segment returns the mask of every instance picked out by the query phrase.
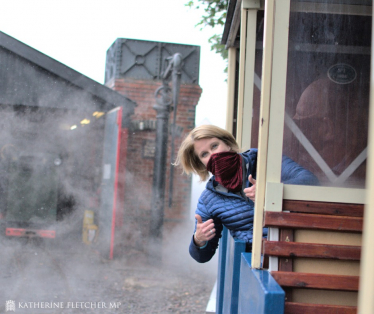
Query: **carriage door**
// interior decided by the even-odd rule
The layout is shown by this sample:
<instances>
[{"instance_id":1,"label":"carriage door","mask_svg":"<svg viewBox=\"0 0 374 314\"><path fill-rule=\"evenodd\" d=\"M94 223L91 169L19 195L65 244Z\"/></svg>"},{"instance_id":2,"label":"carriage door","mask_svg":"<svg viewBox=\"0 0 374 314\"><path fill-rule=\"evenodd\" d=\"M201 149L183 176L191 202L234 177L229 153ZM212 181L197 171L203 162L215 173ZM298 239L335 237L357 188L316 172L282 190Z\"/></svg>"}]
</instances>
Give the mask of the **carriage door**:
<instances>
[{"instance_id":1,"label":"carriage door","mask_svg":"<svg viewBox=\"0 0 374 314\"><path fill-rule=\"evenodd\" d=\"M265 9L265 17L261 99L259 135L259 153L257 169L256 207L252 266L258 268L261 248L269 258L269 270L278 283L285 288L288 306L308 307L311 303L355 308L357 304L360 257L361 242L366 172L371 46L371 1L297 0L282 1L269 0ZM319 184L315 186L286 184L281 181L282 155L286 155L318 178ZM263 225L269 228L269 238L263 247L261 238ZM272 246L282 246L280 254L272 254ZM312 279L319 277L318 284L309 285ZM289 255L284 250L292 245L292 251ZM292 284L284 283L291 278L295 279ZM336 279L339 286L332 284L332 278ZM323 254L316 252L319 247L323 248ZM343 250L349 251L346 257L342 255ZM350 285L343 282L348 278ZM264 215L264 225L261 220Z\"/></svg>"}]
</instances>

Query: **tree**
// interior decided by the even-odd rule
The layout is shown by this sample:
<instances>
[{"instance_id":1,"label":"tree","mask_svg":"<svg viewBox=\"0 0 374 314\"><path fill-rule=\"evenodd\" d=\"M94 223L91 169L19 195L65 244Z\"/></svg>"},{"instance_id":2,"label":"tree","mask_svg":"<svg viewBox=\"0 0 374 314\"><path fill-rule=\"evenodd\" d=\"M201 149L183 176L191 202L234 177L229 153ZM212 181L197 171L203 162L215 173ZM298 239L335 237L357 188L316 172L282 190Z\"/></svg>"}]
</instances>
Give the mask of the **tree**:
<instances>
[{"instance_id":1,"label":"tree","mask_svg":"<svg viewBox=\"0 0 374 314\"><path fill-rule=\"evenodd\" d=\"M201 29L206 26L209 26L213 28L218 25L223 26L225 23L228 5L229 0L191 0L185 5L191 8L194 7L198 9L203 6L205 12L200 22L195 26L201 26ZM211 50L214 50L221 55L224 59L228 59L228 52L225 48L225 46L221 44L222 34L215 34L208 40L211 45ZM226 67L225 72L228 71Z\"/></svg>"}]
</instances>

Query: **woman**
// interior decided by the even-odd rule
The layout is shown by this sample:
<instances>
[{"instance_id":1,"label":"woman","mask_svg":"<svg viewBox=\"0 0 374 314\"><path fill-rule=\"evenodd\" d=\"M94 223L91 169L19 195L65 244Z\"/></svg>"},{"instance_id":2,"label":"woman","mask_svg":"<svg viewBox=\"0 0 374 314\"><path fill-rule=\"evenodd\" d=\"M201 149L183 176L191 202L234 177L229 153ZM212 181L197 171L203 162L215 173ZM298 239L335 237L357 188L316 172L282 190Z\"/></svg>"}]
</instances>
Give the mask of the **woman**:
<instances>
[{"instance_id":1,"label":"woman","mask_svg":"<svg viewBox=\"0 0 374 314\"><path fill-rule=\"evenodd\" d=\"M201 263L209 261L215 253L222 230L223 225L229 229L232 236L247 243L247 251L251 251L252 242L254 207L256 184L257 149L252 149L239 154L239 147L234 137L224 129L211 125L201 125L190 132L181 144L175 165L181 165L185 174L196 173L203 182L209 178L209 171L212 175L199 199L196 211L195 231L191 240L189 251L191 256L197 261ZM290 184L317 185L319 181L312 173L301 167L289 158L284 156L282 160L282 170L281 179L283 183ZM268 235L265 227L263 234Z\"/></svg>"}]
</instances>

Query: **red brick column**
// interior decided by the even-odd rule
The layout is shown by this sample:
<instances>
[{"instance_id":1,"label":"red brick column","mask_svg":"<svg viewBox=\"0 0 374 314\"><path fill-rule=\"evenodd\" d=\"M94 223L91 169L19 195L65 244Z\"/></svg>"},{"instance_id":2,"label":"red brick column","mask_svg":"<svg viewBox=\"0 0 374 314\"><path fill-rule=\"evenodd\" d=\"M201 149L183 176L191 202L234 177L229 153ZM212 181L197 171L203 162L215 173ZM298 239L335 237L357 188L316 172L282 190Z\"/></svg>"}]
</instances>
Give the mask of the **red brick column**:
<instances>
[{"instance_id":1,"label":"red brick column","mask_svg":"<svg viewBox=\"0 0 374 314\"><path fill-rule=\"evenodd\" d=\"M108 86L129 98L137 103L134 114L131 119L133 127L129 129L127 140L127 149L123 150L122 157L126 159L126 167L124 175L125 180L123 198L123 224L119 239L125 252L132 248L137 251L146 250L149 229L152 192L153 172L154 160L152 156L152 147L154 149L156 113L153 107L156 103L154 94L157 88L161 86L161 81L136 80L132 79L119 79L109 82ZM164 214L164 235L170 231L179 224L183 223L189 214L191 190L191 179L184 175L182 177L180 168L175 168L173 178L172 207L169 208L169 196L170 166L173 161L170 160L171 150L171 136L169 135ZM202 90L198 85L182 84L180 88L179 102L177 108L177 118L176 125L181 132L175 139L175 157L181 142L189 131L195 127L195 112ZM173 123L173 111L169 118L169 125Z\"/></svg>"}]
</instances>

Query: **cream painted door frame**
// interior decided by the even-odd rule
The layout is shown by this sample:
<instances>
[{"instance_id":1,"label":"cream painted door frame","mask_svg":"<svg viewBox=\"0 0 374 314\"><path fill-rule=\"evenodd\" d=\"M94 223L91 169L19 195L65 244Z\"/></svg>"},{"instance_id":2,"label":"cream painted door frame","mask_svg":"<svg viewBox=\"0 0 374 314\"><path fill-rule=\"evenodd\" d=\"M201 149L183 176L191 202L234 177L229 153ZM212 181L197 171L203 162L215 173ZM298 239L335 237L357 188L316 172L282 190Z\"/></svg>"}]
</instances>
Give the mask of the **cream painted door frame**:
<instances>
[{"instance_id":1,"label":"cream painted door frame","mask_svg":"<svg viewBox=\"0 0 374 314\"><path fill-rule=\"evenodd\" d=\"M260 120L259 135L256 196L252 259L252 265L255 269L260 267L263 218L264 210L281 211L282 199L352 203L364 203L366 194L364 189L302 186L294 185L284 185L280 183L281 173L281 162L284 127L284 123L279 122L285 120L285 101L288 47L288 39L290 0L267 0L265 4L265 14L264 45L262 71ZM270 240L277 240L277 233L270 229ZM367 156L365 150L360 156L358 162ZM276 269L275 262L272 270ZM354 166L347 170L353 170Z\"/></svg>"},{"instance_id":2,"label":"cream painted door frame","mask_svg":"<svg viewBox=\"0 0 374 314\"><path fill-rule=\"evenodd\" d=\"M241 21L240 38L242 39L240 42L239 70L238 97L237 122L236 138L243 152L251 147L252 112L253 104L254 76L255 60L256 33L257 15L257 11L261 8L259 0L243 0L241 10Z\"/></svg>"},{"instance_id":3,"label":"cream painted door frame","mask_svg":"<svg viewBox=\"0 0 374 314\"><path fill-rule=\"evenodd\" d=\"M361 267L360 274L358 312L360 314L374 313L374 300L373 296L374 292L374 270L373 266L374 254L374 227L373 229L374 221L374 55L372 51L371 58L370 93L369 122L368 147L367 178L367 191L365 208L364 213L363 239L361 259ZM374 31L373 18L372 21L372 46L374 41ZM374 5L372 8L372 16L374 16Z\"/></svg>"},{"instance_id":4,"label":"cream painted door frame","mask_svg":"<svg viewBox=\"0 0 374 314\"><path fill-rule=\"evenodd\" d=\"M263 216L266 204L272 204L269 209L280 211L283 197L283 189L280 181L281 173L281 169L283 134L283 128L284 124L278 122L284 120L286 79L287 69L288 36L290 1L280 0L269 0L265 2L265 19L263 49L262 80L258 153L257 168L257 180L254 223L252 257L252 266L255 268L261 268L261 255ZM271 238L277 239L277 230L270 229L269 233ZM272 202L266 202L267 197L272 199ZM276 265L276 260L273 261L272 265Z\"/></svg>"}]
</instances>

